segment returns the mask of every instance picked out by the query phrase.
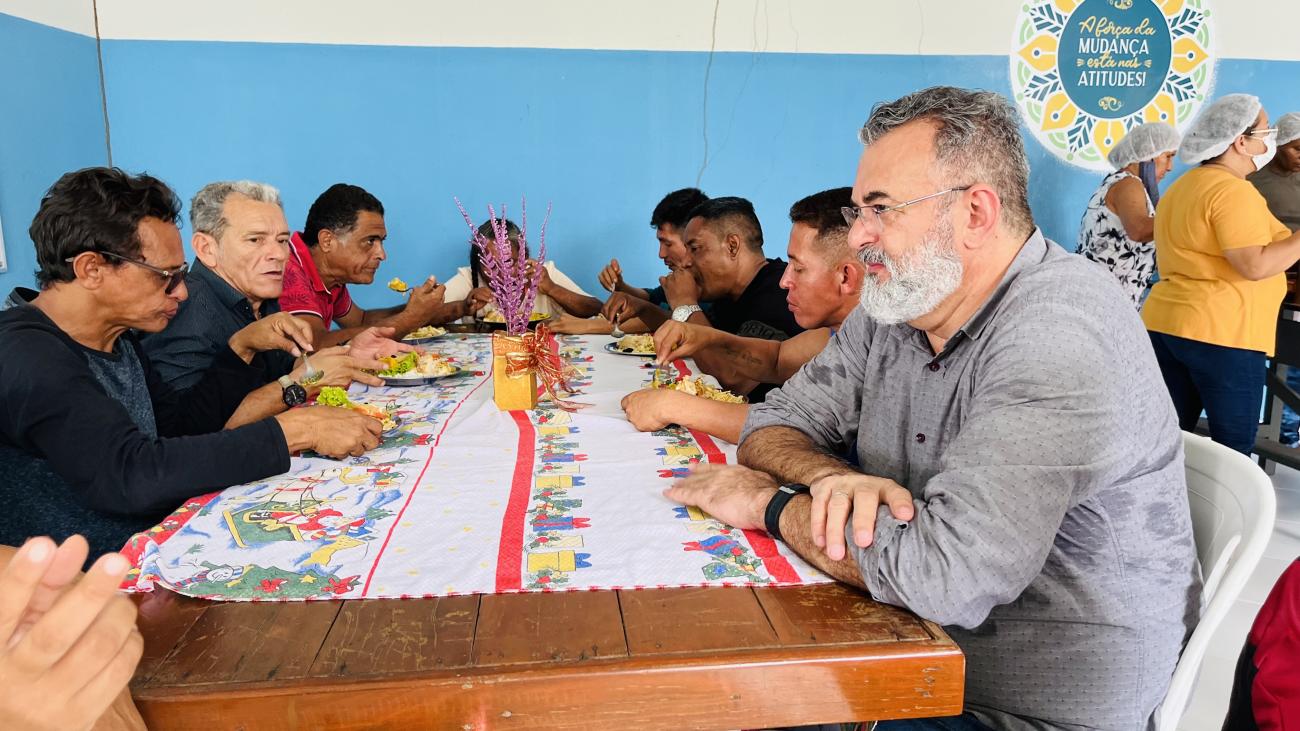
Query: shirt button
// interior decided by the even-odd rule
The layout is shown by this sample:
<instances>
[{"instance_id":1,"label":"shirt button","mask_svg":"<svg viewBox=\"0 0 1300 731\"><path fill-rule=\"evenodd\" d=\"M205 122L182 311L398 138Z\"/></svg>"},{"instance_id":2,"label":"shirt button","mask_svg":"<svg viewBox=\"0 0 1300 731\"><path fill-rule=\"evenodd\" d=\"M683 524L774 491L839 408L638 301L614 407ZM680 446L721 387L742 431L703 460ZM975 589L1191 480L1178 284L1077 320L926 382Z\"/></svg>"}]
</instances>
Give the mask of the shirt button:
<instances>
[{"instance_id":1,"label":"shirt button","mask_svg":"<svg viewBox=\"0 0 1300 731\"><path fill-rule=\"evenodd\" d=\"M942 367L936 362L930 362L927 367L932 372L937 372Z\"/></svg>"},{"instance_id":2,"label":"shirt button","mask_svg":"<svg viewBox=\"0 0 1300 731\"><path fill-rule=\"evenodd\" d=\"M926 440L926 436L922 433L918 433L915 437L916 443L924 443Z\"/></svg>"}]
</instances>

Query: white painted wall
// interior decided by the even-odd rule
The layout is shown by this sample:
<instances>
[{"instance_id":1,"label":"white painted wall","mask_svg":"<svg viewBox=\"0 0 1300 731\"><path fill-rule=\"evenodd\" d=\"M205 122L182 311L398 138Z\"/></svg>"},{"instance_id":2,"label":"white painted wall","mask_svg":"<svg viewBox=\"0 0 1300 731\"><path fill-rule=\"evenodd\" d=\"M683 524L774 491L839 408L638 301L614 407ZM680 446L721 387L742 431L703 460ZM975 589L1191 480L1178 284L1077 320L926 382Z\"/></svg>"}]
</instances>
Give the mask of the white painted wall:
<instances>
[{"instance_id":1,"label":"white painted wall","mask_svg":"<svg viewBox=\"0 0 1300 731\"><path fill-rule=\"evenodd\" d=\"M572 48L695 51L701 50L816 53L1005 55L1010 50L1012 27L1022 0L714 0L473 0L225 0L221 2L190 0L98 0L100 32L106 39L194 40L428 46ZM1300 25L1300 0L1212 0L1218 57L1300 60L1300 45L1293 30ZM85 34L94 33L90 0L0 0L0 11ZM717 10L716 42L712 28L715 6Z\"/></svg>"}]
</instances>

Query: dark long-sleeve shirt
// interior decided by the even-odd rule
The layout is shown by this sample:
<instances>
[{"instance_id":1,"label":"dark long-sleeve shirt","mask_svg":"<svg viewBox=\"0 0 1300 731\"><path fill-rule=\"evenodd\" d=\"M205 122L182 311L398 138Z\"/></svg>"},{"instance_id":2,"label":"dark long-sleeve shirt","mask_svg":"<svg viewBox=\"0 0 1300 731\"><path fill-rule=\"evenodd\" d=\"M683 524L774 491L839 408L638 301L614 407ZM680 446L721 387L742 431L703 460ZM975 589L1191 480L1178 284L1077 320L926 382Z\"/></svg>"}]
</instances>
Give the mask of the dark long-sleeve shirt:
<instances>
[{"instance_id":1,"label":"dark long-sleeve shirt","mask_svg":"<svg viewBox=\"0 0 1300 731\"><path fill-rule=\"evenodd\" d=\"M260 384L261 372L248 366L226 348L194 389L178 392L162 382L133 334L122 335L111 354L88 349L71 339L36 307L25 304L0 312L0 501L6 512L0 523L0 543L17 545L31 535L50 535L57 539L80 532L91 542L92 554L120 549L133 532L145 529L191 496L287 471L290 459L283 434L273 417L226 432L221 429L247 393Z\"/></svg>"},{"instance_id":2,"label":"dark long-sleeve shirt","mask_svg":"<svg viewBox=\"0 0 1300 731\"><path fill-rule=\"evenodd\" d=\"M752 406L742 439L769 425L791 426L831 452L855 451L863 472L894 480L912 492L917 513L905 524L880 508L873 545L851 551L872 596L944 625L967 656L967 706L998 729L1121 729L1143 731L1166 690L1184 640L1197 617L1200 586L1184 472L1181 432L1143 324L1109 273L1047 241L1036 231L1024 245L990 299L935 355L924 333L906 324L882 325L857 310L824 350L762 404Z\"/></svg>"},{"instance_id":3,"label":"dark long-sleeve shirt","mask_svg":"<svg viewBox=\"0 0 1300 731\"><path fill-rule=\"evenodd\" d=\"M141 341L154 368L167 384L176 389L188 389L197 384L221 351L227 350L230 337L257 319L246 297L200 261L196 261L186 279L188 298L180 304L177 314L167 328L160 332L142 335ZM294 368L294 357L284 351L274 350L255 354L251 365L263 372L259 387L289 373ZM261 302L260 315L266 316L280 311L277 300Z\"/></svg>"}]
</instances>

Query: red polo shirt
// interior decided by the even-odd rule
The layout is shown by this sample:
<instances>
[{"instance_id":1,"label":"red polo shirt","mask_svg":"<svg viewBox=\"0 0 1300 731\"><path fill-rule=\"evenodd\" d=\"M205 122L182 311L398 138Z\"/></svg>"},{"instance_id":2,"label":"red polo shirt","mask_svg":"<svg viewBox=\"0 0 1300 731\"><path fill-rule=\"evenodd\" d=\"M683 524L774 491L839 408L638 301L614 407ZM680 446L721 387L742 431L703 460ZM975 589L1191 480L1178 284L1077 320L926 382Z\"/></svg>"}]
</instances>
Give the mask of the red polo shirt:
<instances>
[{"instance_id":1,"label":"red polo shirt","mask_svg":"<svg viewBox=\"0 0 1300 731\"><path fill-rule=\"evenodd\" d=\"M299 233L292 234L290 255L284 271L283 288L279 301L281 311L293 314L308 314L320 317L328 330L336 319L345 315L352 309L352 302L345 283L330 290L325 286L312 259L309 246L304 242Z\"/></svg>"}]
</instances>

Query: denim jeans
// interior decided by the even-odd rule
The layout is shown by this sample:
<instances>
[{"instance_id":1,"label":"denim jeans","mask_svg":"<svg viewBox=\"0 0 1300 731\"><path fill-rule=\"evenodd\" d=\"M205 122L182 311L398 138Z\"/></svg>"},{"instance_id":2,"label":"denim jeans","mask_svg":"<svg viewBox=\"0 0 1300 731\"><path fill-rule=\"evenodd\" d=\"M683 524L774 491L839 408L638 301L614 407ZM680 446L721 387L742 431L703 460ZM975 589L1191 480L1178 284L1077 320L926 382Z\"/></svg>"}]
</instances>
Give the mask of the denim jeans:
<instances>
[{"instance_id":1,"label":"denim jeans","mask_svg":"<svg viewBox=\"0 0 1300 731\"><path fill-rule=\"evenodd\" d=\"M1300 439L1300 416L1288 406L1284 405L1281 420L1279 442L1285 446L1296 446ZM1300 367L1291 366L1287 368L1287 374L1285 380L1287 386L1292 390L1300 393Z\"/></svg>"},{"instance_id":2,"label":"denim jeans","mask_svg":"<svg viewBox=\"0 0 1300 731\"><path fill-rule=\"evenodd\" d=\"M994 731L968 713L957 716L937 718L888 721L878 722L875 727L876 731Z\"/></svg>"},{"instance_id":3,"label":"denim jeans","mask_svg":"<svg viewBox=\"0 0 1300 731\"><path fill-rule=\"evenodd\" d=\"M1265 356L1262 352L1221 346L1150 331L1150 336L1163 377L1177 412L1180 426L1185 431L1194 431L1202 410L1206 413L1212 440L1248 455L1252 452L1259 421L1265 377Z\"/></svg>"}]
</instances>

